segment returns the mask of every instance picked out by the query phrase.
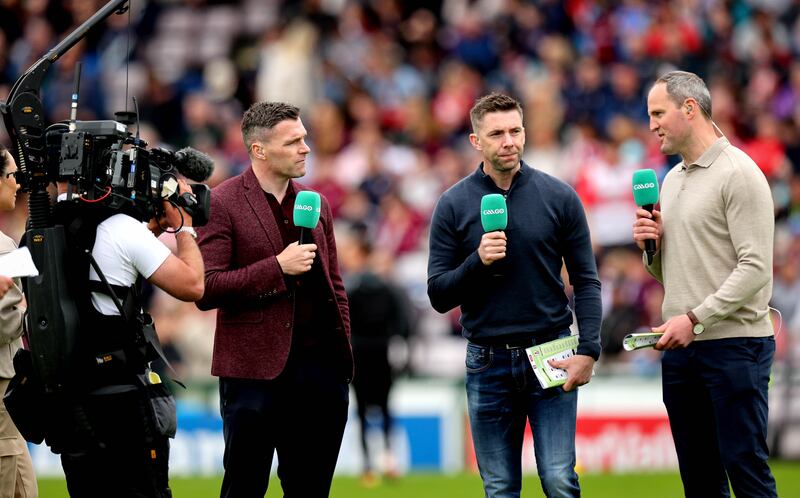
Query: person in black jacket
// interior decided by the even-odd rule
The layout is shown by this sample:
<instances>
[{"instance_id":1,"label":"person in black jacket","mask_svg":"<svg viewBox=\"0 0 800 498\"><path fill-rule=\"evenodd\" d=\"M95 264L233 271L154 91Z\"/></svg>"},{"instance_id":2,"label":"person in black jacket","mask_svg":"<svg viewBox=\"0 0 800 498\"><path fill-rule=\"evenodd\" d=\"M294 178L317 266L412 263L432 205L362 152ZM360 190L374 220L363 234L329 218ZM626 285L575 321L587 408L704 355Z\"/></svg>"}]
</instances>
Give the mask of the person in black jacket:
<instances>
[{"instance_id":1,"label":"person in black jacket","mask_svg":"<svg viewBox=\"0 0 800 498\"><path fill-rule=\"evenodd\" d=\"M366 235L356 227L342 241L339 258L343 268L345 286L350 306L351 336L355 367L353 383L361 429L361 438L364 460L363 481L366 486L378 482L374 472L367 442L368 422L368 412L370 408L378 408L382 417L382 428L385 452L383 456L382 470L389 477L394 477L397 471L391 449L391 438L392 420L388 405L393 376L392 367L389 360L389 343L393 336L408 337L410 328L409 311L400 289L394 286L372 268L371 259L372 249Z\"/></svg>"}]
</instances>

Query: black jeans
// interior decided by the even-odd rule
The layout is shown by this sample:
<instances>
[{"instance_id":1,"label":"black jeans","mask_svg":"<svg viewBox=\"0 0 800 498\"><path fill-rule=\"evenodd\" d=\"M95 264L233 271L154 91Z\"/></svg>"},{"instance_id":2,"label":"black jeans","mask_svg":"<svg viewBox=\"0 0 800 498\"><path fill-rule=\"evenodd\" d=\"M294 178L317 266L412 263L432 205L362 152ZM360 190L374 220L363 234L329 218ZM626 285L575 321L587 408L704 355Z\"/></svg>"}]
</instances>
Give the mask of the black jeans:
<instances>
[{"instance_id":1,"label":"black jeans","mask_svg":"<svg viewBox=\"0 0 800 498\"><path fill-rule=\"evenodd\" d=\"M284 370L275 380L263 380L220 378L221 411L225 441L224 465L225 471L221 492L222 498L263 498L266 494L274 451L278 456L278 475L286 498L320 498L328 496L347 418L349 399L348 384L322 350L315 352L292 353Z\"/></svg>"},{"instance_id":2,"label":"black jeans","mask_svg":"<svg viewBox=\"0 0 800 498\"><path fill-rule=\"evenodd\" d=\"M96 498L113 496L120 498L170 498L172 494L168 486L169 441L167 437L155 434L145 395L138 388L133 390L114 394L88 395L67 409L72 426L70 436L54 449L61 452L61 459L71 498Z\"/></svg>"},{"instance_id":3,"label":"black jeans","mask_svg":"<svg viewBox=\"0 0 800 498\"><path fill-rule=\"evenodd\" d=\"M663 397L668 413L686 497L693 498L730 497L728 479L736 497L777 497L775 482L767 463L768 449L766 441L768 409L767 389L775 345L773 337L761 338L736 338L693 342L688 348L668 351L663 355Z\"/></svg>"}]
</instances>

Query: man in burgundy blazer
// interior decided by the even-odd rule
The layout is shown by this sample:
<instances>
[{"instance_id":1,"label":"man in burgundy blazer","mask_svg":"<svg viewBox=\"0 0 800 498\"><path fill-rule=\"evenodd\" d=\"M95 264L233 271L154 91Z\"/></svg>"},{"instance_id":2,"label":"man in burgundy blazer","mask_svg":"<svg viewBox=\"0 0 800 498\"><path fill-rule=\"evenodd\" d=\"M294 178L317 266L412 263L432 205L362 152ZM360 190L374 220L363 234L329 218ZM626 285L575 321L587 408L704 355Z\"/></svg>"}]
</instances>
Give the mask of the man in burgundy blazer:
<instances>
[{"instance_id":1,"label":"man in burgundy blazer","mask_svg":"<svg viewBox=\"0 0 800 498\"><path fill-rule=\"evenodd\" d=\"M198 229L200 246L206 267L205 295L197 304L200 309L218 308L212 374L220 378L220 397L225 439L224 474L221 497L264 497L274 452L278 453L278 473L285 496L327 497L347 417L349 385L353 372L348 304L339 271L330 207L323 197L319 224L312 231L313 244L299 244L299 230L292 221L296 192L306 189L293 181L305 174L305 159L310 150L305 142L306 132L296 107L281 103L261 102L252 106L243 117L242 132L251 160L251 168L211 190L211 219L205 228Z\"/></svg>"}]
</instances>

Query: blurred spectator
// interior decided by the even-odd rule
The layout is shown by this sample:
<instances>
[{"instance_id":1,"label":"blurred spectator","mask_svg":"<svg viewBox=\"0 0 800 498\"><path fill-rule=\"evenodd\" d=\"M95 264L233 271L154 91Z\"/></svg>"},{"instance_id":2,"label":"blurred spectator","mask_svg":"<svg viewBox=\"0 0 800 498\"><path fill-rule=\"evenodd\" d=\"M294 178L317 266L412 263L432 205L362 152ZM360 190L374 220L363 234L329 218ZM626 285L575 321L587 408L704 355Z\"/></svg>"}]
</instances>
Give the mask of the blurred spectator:
<instances>
[{"instance_id":1,"label":"blurred spectator","mask_svg":"<svg viewBox=\"0 0 800 498\"><path fill-rule=\"evenodd\" d=\"M363 86L380 108L380 121L383 126L390 129L400 129L404 126L403 117L403 108L407 102L413 98L424 96L425 92L425 87L421 76L413 66L403 63L401 46L382 37L375 36L373 40L372 49L364 62L366 71L363 80Z\"/></svg>"},{"instance_id":2,"label":"blurred spectator","mask_svg":"<svg viewBox=\"0 0 800 498\"><path fill-rule=\"evenodd\" d=\"M380 411L384 450L379 469L388 476L395 477L397 470L395 460L391 452L391 438L392 420L388 405L393 375L389 357L389 344L393 336L408 337L410 328L410 314L399 294L399 290L373 270L371 259L372 250L365 231L363 227L351 230L339 240L339 254L350 307L351 335L355 368L353 383L361 429L361 439L364 460L362 477L365 484L373 484L376 479L373 453L371 457L367 434L371 425L368 410L373 407Z\"/></svg>"},{"instance_id":3,"label":"blurred spectator","mask_svg":"<svg viewBox=\"0 0 800 498\"><path fill-rule=\"evenodd\" d=\"M339 152L344 144L346 136L346 128L342 111L335 103L329 100L318 100L309 113L309 125L310 131L313 135L315 155L328 156L332 156Z\"/></svg>"},{"instance_id":4,"label":"blurred spectator","mask_svg":"<svg viewBox=\"0 0 800 498\"><path fill-rule=\"evenodd\" d=\"M639 259L638 254L631 250L623 249L617 249L606 253L600 263L604 310L601 331L601 339L604 355L617 356L622 350L622 340L624 336L633 332L641 325L642 313L635 298L642 284L642 279L635 279L635 266Z\"/></svg>"},{"instance_id":5,"label":"blurred spectator","mask_svg":"<svg viewBox=\"0 0 800 498\"><path fill-rule=\"evenodd\" d=\"M780 312L784 321L789 320L798 315L800 300L800 254L796 245L782 254L778 254L775 261L776 271L774 276L773 291L773 295L770 304Z\"/></svg>"},{"instance_id":6,"label":"blurred spectator","mask_svg":"<svg viewBox=\"0 0 800 498\"><path fill-rule=\"evenodd\" d=\"M255 99L259 101L280 101L290 103L304 109L310 109L321 91L318 86L320 66L315 53L318 33L313 24L298 18L287 25L265 34L261 52L261 58L256 80Z\"/></svg>"},{"instance_id":7,"label":"blurred spectator","mask_svg":"<svg viewBox=\"0 0 800 498\"><path fill-rule=\"evenodd\" d=\"M611 70L610 77L610 106L614 113L622 116L638 124L643 124L647 122L647 117L646 106L642 97L641 90L642 84L639 76L635 68L629 65L619 63L614 65ZM610 133L609 129L605 130Z\"/></svg>"},{"instance_id":8,"label":"blurred spectator","mask_svg":"<svg viewBox=\"0 0 800 498\"><path fill-rule=\"evenodd\" d=\"M609 123L610 140L604 143L601 153L591 156L578 172L575 187L584 205L587 209L593 244L602 248L631 244L630 227L635 220L634 211L631 207L632 200L631 179L634 172L644 166L644 148L636 133L635 124L628 118L614 114Z\"/></svg>"},{"instance_id":9,"label":"blurred spectator","mask_svg":"<svg viewBox=\"0 0 800 498\"><path fill-rule=\"evenodd\" d=\"M576 62L574 80L564 88L567 105L567 120L574 122L590 121L598 131L603 129L610 109L610 93L605 82L602 68L597 60L591 57L584 57Z\"/></svg>"},{"instance_id":10,"label":"blurred spectator","mask_svg":"<svg viewBox=\"0 0 800 498\"><path fill-rule=\"evenodd\" d=\"M445 139L453 139L466 129L468 121L469 110L480 93L481 85L479 76L467 66L455 61L448 61L441 69L439 87L431 102L431 107L434 121L441 131L442 135Z\"/></svg>"},{"instance_id":11,"label":"blurred spectator","mask_svg":"<svg viewBox=\"0 0 800 498\"><path fill-rule=\"evenodd\" d=\"M776 118L769 114L759 114L755 122L755 136L743 144L743 149L756 163L768 179L785 176L791 168L786 156L784 146L779 137L779 124Z\"/></svg>"},{"instance_id":12,"label":"blurred spectator","mask_svg":"<svg viewBox=\"0 0 800 498\"><path fill-rule=\"evenodd\" d=\"M338 218L340 215L340 210L346 199L349 191L337 181L335 175L335 166L333 156L322 156L316 158L313 162L313 175L309 184L310 187L324 196L328 201L334 217Z\"/></svg>"},{"instance_id":13,"label":"blurred spectator","mask_svg":"<svg viewBox=\"0 0 800 498\"><path fill-rule=\"evenodd\" d=\"M527 92L526 107L536 110L525 115L525 126L528 138L524 155L524 159L531 167L538 169L570 183L574 180L574 171L569 170L564 151L559 139L559 133L564 121L565 106L556 81L549 79L542 79L528 85Z\"/></svg>"},{"instance_id":14,"label":"blurred spectator","mask_svg":"<svg viewBox=\"0 0 800 498\"><path fill-rule=\"evenodd\" d=\"M485 76L499 64L499 47L494 37L494 33L486 21L486 12L475 5L467 8L455 22L454 28L450 32L451 38L449 42L452 55Z\"/></svg>"},{"instance_id":15,"label":"blurred spectator","mask_svg":"<svg viewBox=\"0 0 800 498\"><path fill-rule=\"evenodd\" d=\"M635 332L638 328L640 316L639 310L629 301L625 300L623 282L615 282L611 291L611 308L608 314L604 316L601 332L601 338L604 354L615 356L619 354L622 350L623 338L628 334Z\"/></svg>"},{"instance_id":16,"label":"blurred spectator","mask_svg":"<svg viewBox=\"0 0 800 498\"><path fill-rule=\"evenodd\" d=\"M375 235L375 247L396 256L418 249L426 222L421 215L412 209L396 192L391 191L381 200L379 217Z\"/></svg>"}]
</instances>

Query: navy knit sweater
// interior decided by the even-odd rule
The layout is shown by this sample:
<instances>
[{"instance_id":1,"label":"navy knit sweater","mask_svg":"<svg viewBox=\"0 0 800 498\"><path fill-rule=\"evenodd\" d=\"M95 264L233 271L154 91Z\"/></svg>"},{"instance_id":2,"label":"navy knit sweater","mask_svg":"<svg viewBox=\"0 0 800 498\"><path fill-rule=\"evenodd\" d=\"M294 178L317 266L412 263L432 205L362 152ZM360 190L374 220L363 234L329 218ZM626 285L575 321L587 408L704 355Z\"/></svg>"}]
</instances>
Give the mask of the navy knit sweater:
<instances>
[{"instance_id":1,"label":"navy knit sweater","mask_svg":"<svg viewBox=\"0 0 800 498\"><path fill-rule=\"evenodd\" d=\"M572 313L561 276L562 260L566 265L572 287L579 332L578 353L598 359L601 350L599 336L602 314L599 281L584 210L575 191L564 182L523 164L506 193L508 217L506 258L488 266L483 265L477 252L483 232L480 217L481 198L488 193L504 193L484 171L482 163L475 173L463 179L444 193L436 206L430 229L430 251L428 269L428 294L434 308L442 314L461 305L464 337L479 342L506 342L534 336L556 334L572 325Z\"/></svg>"}]
</instances>

